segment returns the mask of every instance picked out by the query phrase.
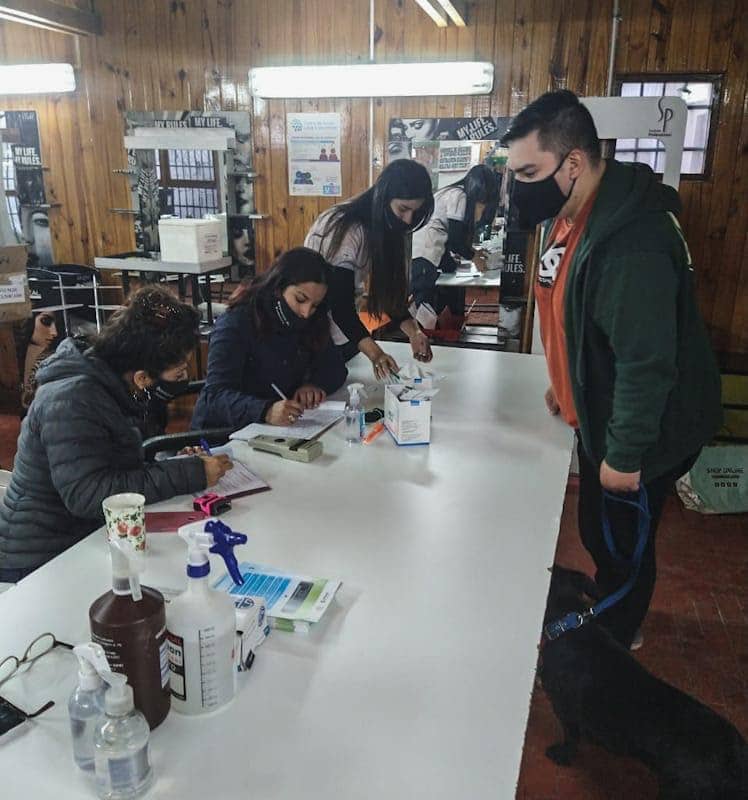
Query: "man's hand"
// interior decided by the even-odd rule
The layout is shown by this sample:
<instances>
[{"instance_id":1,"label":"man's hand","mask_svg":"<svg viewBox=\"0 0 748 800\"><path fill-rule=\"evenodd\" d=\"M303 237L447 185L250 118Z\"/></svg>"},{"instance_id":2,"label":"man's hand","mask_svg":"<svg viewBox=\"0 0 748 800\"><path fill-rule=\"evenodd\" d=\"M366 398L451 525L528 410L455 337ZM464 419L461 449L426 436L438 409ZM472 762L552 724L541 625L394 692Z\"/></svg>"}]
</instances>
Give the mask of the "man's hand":
<instances>
[{"instance_id":1,"label":"man's hand","mask_svg":"<svg viewBox=\"0 0 748 800\"><path fill-rule=\"evenodd\" d=\"M603 460L600 467L600 482L603 488L615 493L626 492L634 492L638 491L640 485L641 471L637 471L632 473L622 472L613 469Z\"/></svg>"},{"instance_id":2,"label":"man's hand","mask_svg":"<svg viewBox=\"0 0 748 800\"><path fill-rule=\"evenodd\" d=\"M560 407L557 400L555 393L552 387L549 387L545 394L545 402L548 410L551 415L558 415L560 411Z\"/></svg>"}]
</instances>

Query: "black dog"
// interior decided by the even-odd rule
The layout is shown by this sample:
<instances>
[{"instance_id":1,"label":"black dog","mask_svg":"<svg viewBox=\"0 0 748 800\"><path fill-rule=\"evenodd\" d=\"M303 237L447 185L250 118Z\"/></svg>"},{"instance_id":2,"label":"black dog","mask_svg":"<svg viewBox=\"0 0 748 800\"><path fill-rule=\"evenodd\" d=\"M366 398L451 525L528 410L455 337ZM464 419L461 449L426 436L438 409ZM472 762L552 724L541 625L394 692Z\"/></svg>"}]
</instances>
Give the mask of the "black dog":
<instances>
[{"instance_id":1,"label":"black dog","mask_svg":"<svg viewBox=\"0 0 748 800\"><path fill-rule=\"evenodd\" d=\"M748 745L733 725L703 704L651 674L603 628L602 616L553 640L544 639L541 655L540 679L565 732L563 740L547 749L546 755L559 765L570 765L582 735L611 752L635 757L656 773L659 779L659 800L746 800L748 796ZM598 599L596 584L585 574L554 566L545 622L555 621L569 611L583 612Z\"/></svg>"}]
</instances>

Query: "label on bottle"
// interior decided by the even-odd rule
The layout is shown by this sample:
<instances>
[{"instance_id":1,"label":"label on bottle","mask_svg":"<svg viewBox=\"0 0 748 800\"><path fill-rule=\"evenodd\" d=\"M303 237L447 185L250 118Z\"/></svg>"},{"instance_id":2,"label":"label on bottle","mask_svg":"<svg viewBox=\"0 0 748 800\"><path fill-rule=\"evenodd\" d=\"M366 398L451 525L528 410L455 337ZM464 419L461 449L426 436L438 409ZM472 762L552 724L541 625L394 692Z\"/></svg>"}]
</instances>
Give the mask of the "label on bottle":
<instances>
[{"instance_id":1,"label":"label on bottle","mask_svg":"<svg viewBox=\"0 0 748 800\"><path fill-rule=\"evenodd\" d=\"M168 649L168 657L169 665L171 694L180 700L186 701L186 693L185 665L184 650L184 639L169 632L168 631L166 641Z\"/></svg>"},{"instance_id":2,"label":"label on bottle","mask_svg":"<svg viewBox=\"0 0 748 800\"><path fill-rule=\"evenodd\" d=\"M159 648L159 655L161 678L161 684L162 688L166 688L169 683L170 677L170 664L168 648L168 642L165 636Z\"/></svg>"},{"instance_id":3,"label":"label on bottle","mask_svg":"<svg viewBox=\"0 0 748 800\"><path fill-rule=\"evenodd\" d=\"M139 750L124 757L116 758L97 752L95 756L96 779L100 789L106 792L136 790L147 780L150 769L148 746L147 743Z\"/></svg>"}]
</instances>

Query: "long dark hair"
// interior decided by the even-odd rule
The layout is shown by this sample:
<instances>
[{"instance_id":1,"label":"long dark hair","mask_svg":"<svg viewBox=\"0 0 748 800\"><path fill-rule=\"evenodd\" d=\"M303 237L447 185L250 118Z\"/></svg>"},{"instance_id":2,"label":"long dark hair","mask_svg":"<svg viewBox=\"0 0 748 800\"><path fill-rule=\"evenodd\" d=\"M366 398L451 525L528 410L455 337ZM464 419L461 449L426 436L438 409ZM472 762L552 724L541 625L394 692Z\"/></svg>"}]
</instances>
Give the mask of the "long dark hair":
<instances>
[{"instance_id":1,"label":"long dark hair","mask_svg":"<svg viewBox=\"0 0 748 800\"><path fill-rule=\"evenodd\" d=\"M153 378L157 378L161 373L185 360L198 343L199 315L194 308L181 302L169 292L157 286L146 286L131 294L126 305L114 313L102 330L93 340L92 348L94 353L108 364L116 374L122 375L132 370L144 370Z\"/></svg>"},{"instance_id":2,"label":"long dark hair","mask_svg":"<svg viewBox=\"0 0 748 800\"><path fill-rule=\"evenodd\" d=\"M389 220L390 204L393 199L413 200L423 198L423 204L415 213L409 231L417 230L429 221L434 209L433 193L429 173L422 165L409 159L397 159L384 169L374 185L362 194L334 208L323 233L323 241L330 235L329 256L333 257L338 251L346 234L353 225L361 225L370 266L367 311L378 320L385 313L392 317L403 316L407 303L407 266L405 262L405 232L396 231Z\"/></svg>"},{"instance_id":3,"label":"long dark hair","mask_svg":"<svg viewBox=\"0 0 748 800\"><path fill-rule=\"evenodd\" d=\"M320 253L305 247L298 247L287 251L279 256L268 271L239 286L229 298L227 305L232 309L241 306L247 306L253 331L261 337L266 337L274 331L274 319L273 304L287 287L308 282L329 286L332 267ZM304 333L302 345L312 352L318 352L328 343L330 336L326 300L317 307Z\"/></svg>"},{"instance_id":4,"label":"long dark hair","mask_svg":"<svg viewBox=\"0 0 748 800\"><path fill-rule=\"evenodd\" d=\"M492 219L496 212L498 206L500 186L498 174L486 165L476 165L469 170L463 178L451 184L447 188L457 187L462 189L466 196L466 206L463 220L467 227L466 237L468 244L472 243L475 233L475 207L477 203L485 203L485 209L479 223L483 224Z\"/></svg>"}]
</instances>

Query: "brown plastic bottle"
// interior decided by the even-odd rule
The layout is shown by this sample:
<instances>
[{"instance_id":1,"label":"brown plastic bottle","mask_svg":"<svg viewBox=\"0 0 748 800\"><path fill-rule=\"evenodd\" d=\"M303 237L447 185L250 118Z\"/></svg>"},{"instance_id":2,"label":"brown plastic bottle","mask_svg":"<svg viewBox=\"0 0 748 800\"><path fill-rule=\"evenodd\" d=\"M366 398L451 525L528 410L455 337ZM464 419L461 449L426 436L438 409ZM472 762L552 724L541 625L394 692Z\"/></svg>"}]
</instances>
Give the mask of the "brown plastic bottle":
<instances>
[{"instance_id":1,"label":"brown plastic bottle","mask_svg":"<svg viewBox=\"0 0 748 800\"><path fill-rule=\"evenodd\" d=\"M149 587L140 587L137 577L129 572L127 560L114 546L112 550L113 572L113 588L94 601L89 610L89 617L92 640L103 647L112 672L124 673L133 689L135 706L143 713L152 730L166 718L170 708L169 662L168 658L164 599L161 593Z\"/></svg>"}]
</instances>

